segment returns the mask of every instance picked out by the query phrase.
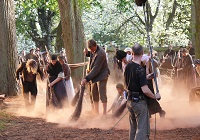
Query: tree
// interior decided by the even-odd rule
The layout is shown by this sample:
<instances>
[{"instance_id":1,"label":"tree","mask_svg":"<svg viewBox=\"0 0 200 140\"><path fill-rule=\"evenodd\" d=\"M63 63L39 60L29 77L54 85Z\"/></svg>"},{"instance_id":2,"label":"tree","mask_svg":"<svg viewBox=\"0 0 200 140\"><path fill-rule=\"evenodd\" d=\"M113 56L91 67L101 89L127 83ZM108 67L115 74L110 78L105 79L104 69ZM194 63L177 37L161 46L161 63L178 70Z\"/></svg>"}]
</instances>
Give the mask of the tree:
<instances>
[{"instance_id":1,"label":"tree","mask_svg":"<svg viewBox=\"0 0 200 140\"><path fill-rule=\"evenodd\" d=\"M195 25L196 29L195 40L196 47L195 48L195 57L199 59L200 59L200 23L199 25L200 21L200 11L199 13L200 9L200 0L194 0L193 3L194 1L195 9L195 18L196 20Z\"/></svg>"},{"instance_id":2,"label":"tree","mask_svg":"<svg viewBox=\"0 0 200 140\"><path fill-rule=\"evenodd\" d=\"M96 6L91 6L93 7L83 13L83 20L86 31L86 37L93 35L98 38L98 41L105 43L109 41L103 42L102 39L110 39L117 38L114 40L109 40L114 41L118 44L131 45L135 42L132 41L139 42L145 45L146 39L146 33L145 28L143 8L136 6L134 0L108 0L106 1L100 1L102 9ZM147 7L148 19L147 23L151 32L152 46L163 46L167 44L181 45L185 45L188 41L190 37L190 24L191 14L190 10L191 0L148 0L146 7ZM86 20L91 19L93 20Z\"/></svg>"},{"instance_id":3,"label":"tree","mask_svg":"<svg viewBox=\"0 0 200 140\"><path fill-rule=\"evenodd\" d=\"M27 39L31 38L33 42L34 42L36 47L40 48L41 50L45 50L45 45L48 48L52 50L52 42L56 34L57 23L59 23L59 20L57 19L59 14L57 1L55 0L42 0L22 1L16 0L16 13L17 21L16 19L18 37L21 33Z\"/></svg>"},{"instance_id":4,"label":"tree","mask_svg":"<svg viewBox=\"0 0 200 140\"><path fill-rule=\"evenodd\" d=\"M60 13L62 29L62 35L64 46L65 50L66 48L66 53L68 60L69 63L74 63L83 62L83 49L86 45L85 42L85 37L82 24L81 15L79 7L78 0L58 0ZM82 69L80 68L78 69L73 71L74 81L80 81L82 77Z\"/></svg>"},{"instance_id":5,"label":"tree","mask_svg":"<svg viewBox=\"0 0 200 140\"><path fill-rule=\"evenodd\" d=\"M14 5L14 1L12 0L1 0L0 3L0 51L0 61L1 59L0 68L0 93L2 93L6 94L6 96L12 95L16 95L17 93L15 76L16 64L16 29L15 22Z\"/></svg>"}]
</instances>

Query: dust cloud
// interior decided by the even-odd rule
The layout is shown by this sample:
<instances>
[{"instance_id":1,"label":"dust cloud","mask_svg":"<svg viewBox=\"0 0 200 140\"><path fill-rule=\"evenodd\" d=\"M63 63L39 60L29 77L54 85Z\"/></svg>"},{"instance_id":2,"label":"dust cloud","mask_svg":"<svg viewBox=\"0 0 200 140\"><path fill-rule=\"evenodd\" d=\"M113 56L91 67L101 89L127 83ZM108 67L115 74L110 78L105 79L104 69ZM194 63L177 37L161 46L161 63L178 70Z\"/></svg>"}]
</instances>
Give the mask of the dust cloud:
<instances>
[{"instance_id":1,"label":"dust cloud","mask_svg":"<svg viewBox=\"0 0 200 140\"><path fill-rule=\"evenodd\" d=\"M74 107L69 106L63 109L55 110L51 109L47 115L46 112L46 107L45 103L46 103L45 99L46 95L46 81L38 81L38 94L36 102L35 110L31 113L26 111L24 107L20 106L15 110L11 112L13 112L20 116L24 116L40 118L46 119L47 122L51 122L56 123L61 127L74 127L82 129L88 128L92 128L109 129L120 119L112 118L111 113L105 116L101 115L99 116L95 116L90 112L91 106L89 98L86 95L83 102L83 107L80 119L76 122L70 122L69 119L72 114L74 110ZM162 99L158 102L162 105L161 106L166 112L165 118L160 118L159 114L156 115L156 123L157 129L161 130L165 130L179 128L194 127L200 125L200 118L199 120L200 112L199 103L195 103L193 104L189 103L188 94L184 93L187 91L182 87L178 90L173 90L177 88L172 86L173 85L173 81L166 77L162 77L162 84L160 84L160 94L162 95ZM110 78L108 84L107 90L108 100L108 109L110 108L115 97L117 92L115 88L117 80L123 83L122 78L116 80ZM128 113L119 123L116 127L116 129L129 129ZM150 120L152 129L155 127L154 114ZM100 101L99 108L100 106L100 112L102 115L102 106ZM127 108L123 113L124 115L127 111ZM21 96L20 100L23 101L23 99Z\"/></svg>"}]
</instances>

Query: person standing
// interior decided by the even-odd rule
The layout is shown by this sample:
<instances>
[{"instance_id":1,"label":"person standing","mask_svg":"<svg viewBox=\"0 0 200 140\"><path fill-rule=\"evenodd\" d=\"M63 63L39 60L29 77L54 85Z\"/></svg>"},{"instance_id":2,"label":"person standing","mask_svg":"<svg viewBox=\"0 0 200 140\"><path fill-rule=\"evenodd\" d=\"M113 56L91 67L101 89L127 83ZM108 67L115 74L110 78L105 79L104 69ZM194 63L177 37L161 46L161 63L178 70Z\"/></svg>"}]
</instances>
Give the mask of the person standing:
<instances>
[{"instance_id":1,"label":"person standing","mask_svg":"<svg viewBox=\"0 0 200 140\"><path fill-rule=\"evenodd\" d=\"M192 89L192 88L197 86L196 75L195 66L191 55L190 55L188 50L184 48L182 52L183 58L183 71L184 83L188 90Z\"/></svg>"},{"instance_id":2,"label":"person standing","mask_svg":"<svg viewBox=\"0 0 200 140\"><path fill-rule=\"evenodd\" d=\"M192 41L189 41L188 44L189 53L192 57L193 59L195 56L195 50L193 46Z\"/></svg>"},{"instance_id":3,"label":"person standing","mask_svg":"<svg viewBox=\"0 0 200 140\"><path fill-rule=\"evenodd\" d=\"M48 65L46 70L49 75L49 85L47 86L51 87L47 89L48 92L53 91L52 94L52 103L54 106L55 107L59 108L63 108L65 104L68 100L66 99L68 99L67 95L66 90L64 79L64 73L62 67L62 65L57 61L57 57L56 55L52 55L51 58L51 63ZM52 90L50 90L50 88L54 89ZM48 95L50 95L49 93Z\"/></svg>"},{"instance_id":4,"label":"person standing","mask_svg":"<svg viewBox=\"0 0 200 140\"><path fill-rule=\"evenodd\" d=\"M158 92L155 96L148 87L148 81L147 83L146 73L145 69L141 66L141 60L143 53L143 48L140 44L136 44L132 47L133 55L133 62L131 62L126 66L124 74L125 81L125 85L128 90L128 96L127 107L130 113L129 119L130 121L130 126L129 139L132 140L149 140L150 130L149 116L146 98L145 96L155 99L157 99L161 98L159 93Z\"/></svg>"},{"instance_id":5,"label":"person standing","mask_svg":"<svg viewBox=\"0 0 200 140\"><path fill-rule=\"evenodd\" d=\"M28 61L29 59L33 59L38 62L39 62L37 56L35 54L35 50L33 49L31 49L29 53L25 55L25 60Z\"/></svg>"},{"instance_id":6,"label":"person standing","mask_svg":"<svg viewBox=\"0 0 200 140\"><path fill-rule=\"evenodd\" d=\"M65 56L59 56L58 59L61 64L63 69L64 75L65 78L64 78L66 85L66 89L69 102L71 102L75 94L74 89L73 83L71 77L71 71L69 65L66 63L65 62L66 58L65 60Z\"/></svg>"},{"instance_id":7,"label":"person standing","mask_svg":"<svg viewBox=\"0 0 200 140\"><path fill-rule=\"evenodd\" d=\"M44 79L43 74L43 73L40 69L38 64L35 60L31 59L30 59L26 62L22 62L20 66L19 67L16 72L16 77L18 81L20 77L20 72L22 75L22 82L23 94L25 102L25 104L27 111L30 111L34 109L37 93L37 86L36 77L37 73L39 73L42 80ZM31 94L31 101L29 101L29 91Z\"/></svg>"},{"instance_id":8,"label":"person standing","mask_svg":"<svg viewBox=\"0 0 200 140\"><path fill-rule=\"evenodd\" d=\"M100 47L97 44L95 40L91 39L87 41L87 43L89 51L86 49L84 51L85 55L89 57L90 57L89 68L88 73L84 79L82 80L81 84L84 85L88 82L90 81L92 82L91 87L91 91L94 108L94 113L99 114L99 97L103 104L103 114L105 115L107 111L107 95L106 90L108 78L110 73L107 62L106 58L106 54L104 50Z\"/></svg>"},{"instance_id":9,"label":"person standing","mask_svg":"<svg viewBox=\"0 0 200 140\"><path fill-rule=\"evenodd\" d=\"M127 61L127 55L128 55L125 51L119 50L116 52L116 57L118 61L122 63L122 71L124 72L127 64L133 60Z\"/></svg>"},{"instance_id":10,"label":"person standing","mask_svg":"<svg viewBox=\"0 0 200 140\"><path fill-rule=\"evenodd\" d=\"M133 56L132 58L132 49L129 47L128 47L124 49L124 53L125 51L127 55L126 56L127 63L128 62L132 61Z\"/></svg>"}]
</instances>

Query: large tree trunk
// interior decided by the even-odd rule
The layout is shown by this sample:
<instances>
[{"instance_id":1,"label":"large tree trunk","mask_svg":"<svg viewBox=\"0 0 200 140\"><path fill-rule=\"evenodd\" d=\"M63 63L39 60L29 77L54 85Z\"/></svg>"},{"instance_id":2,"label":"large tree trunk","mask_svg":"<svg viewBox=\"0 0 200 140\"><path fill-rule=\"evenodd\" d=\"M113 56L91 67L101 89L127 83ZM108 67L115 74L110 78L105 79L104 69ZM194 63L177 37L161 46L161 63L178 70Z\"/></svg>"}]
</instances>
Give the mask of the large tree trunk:
<instances>
[{"instance_id":1,"label":"large tree trunk","mask_svg":"<svg viewBox=\"0 0 200 140\"><path fill-rule=\"evenodd\" d=\"M196 27L195 23L196 25L196 15L195 17L196 13L195 15L196 10L195 12L195 6L193 1L192 0L191 9L191 39L194 49L196 45L195 37L196 31L195 25Z\"/></svg>"},{"instance_id":2,"label":"large tree trunk","mask_svg":"<svg viewBox=\"0 0 200 140\"><path fill-rule=\"evenodd\" d=\"M14 0L1 0L0 3L0 61L1 59L0 68L0 93L2 93L6 94L6 96L12 95L16 95L17 93L15 76L16 64L16 34L15 19L14 4Z\"/></svg>"},{"instance_id":3,"label":"large tree trunk","mask_svg":"<svg viewBox=\"0 0 200 140\"><path fill-rule=\"evenodd\" d=\"M61 20L57 28L56 39L56 44L55 51L57 52L59 52L63 49L61 48L65 48L64 47L62 36L62 29Z\"/></svg>"},{"instance_id":4,"label":"large tree trunk","mask_svg":"<svg viewBox=\"0 0 200 140\"><path fill-rule=\"evenodd\" d=\"M83 47L85 47L85 36L83 30L82 20L81 20L79 8L77 0L58 0L60 12L62 28L63 37L62 35L64 46L66 50L68 61L70 63L74 63L83 62ZM79 83L82 77L82 68L80 68L73 71L72 70L72 75L74 79L74 82L76 79Z\"/></svg>"},{"instance_id":5,"label":"large tree trunk","mask_svg":"<svg viewBox=\"0 0 200 140\"><path fill-rule=\"evenodd\" d=\"M195 28L196 26L195 41L195 57L199 59L200 59L200 23L199 25L200 21L200 0L194 0L195 10L195 18L196 16L195 20L196 18L195 26L196 24Z\"/></svg>"}]
</instances>

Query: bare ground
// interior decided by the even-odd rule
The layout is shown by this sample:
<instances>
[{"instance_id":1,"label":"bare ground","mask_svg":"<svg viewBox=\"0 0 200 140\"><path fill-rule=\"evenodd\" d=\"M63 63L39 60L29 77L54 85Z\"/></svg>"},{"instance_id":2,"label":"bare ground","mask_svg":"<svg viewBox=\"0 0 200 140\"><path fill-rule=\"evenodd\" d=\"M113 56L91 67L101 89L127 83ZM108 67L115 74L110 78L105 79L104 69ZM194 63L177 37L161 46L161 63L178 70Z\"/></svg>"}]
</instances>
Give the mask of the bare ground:
<instances>
[{"instance_id":1,"label":"bare ground","mask_svg":"<svg viewBox=\"0 0 200 140\"><path fill-rule=\"evenodd\" d=\"M5 102L5 108L0 111L0 140L128 140L128 117L124 118L114 130L109 130L110 126L111 128L117 120L111 121L101 120L88 118L84 113L78 124L73 125L69 125L67 120L70 116L65 116L66 112L61 112L65 115L57 118L58 114L52 114L56 117L52 120L44 115L44 106L40 104L44 102L44 88L39 87L39 93L37 97L37 102L36 107L38 111L36 115L31 115L25 112L24 113L25 108L23 104L23 100L21 96L12 98L7 98ZM175 100L173 96L168 93L169 88L164 88L160 90L163 94L163 100L161 100L162 107L166 109L167 115L166 119L162 120L158 117L157 125L158 127L156 136L156 140L200 140L200 122L199 116L200 112L199 105L195 108L191 109L191 107L187 104L185 99ZM116 79L109 82L108 97L110 103L114 99L112 94L115 88ZM154 138L154 118L151 121L151 132L150 139L153 140ZM63 124L60 122L66 122ZM70 114L73 112L69 112Z\"/></svg>"},{"instance_id":2,"label":"bare ground","mask_svg":"<svg viewBox=\"0 0 200 140\"><path fill-rule=\"evenodd\" d=\"M82 129L66 127L60 127L58 124L54 123L50 123L40 118L20 117L13 116L8 120L4 129L0 131L0 139L3 140L127 140L128 138L128 131L126 130L111 130L113 131L106 130L96 129L98 128L92 129ZM157 131L156 139L159 140L199 140L200 138L200 127L195 127L197 128L191 128L177 129L171 130ZM153 139L153 130L151 134L151 139Z\"/></svg>"}]
</instances>

